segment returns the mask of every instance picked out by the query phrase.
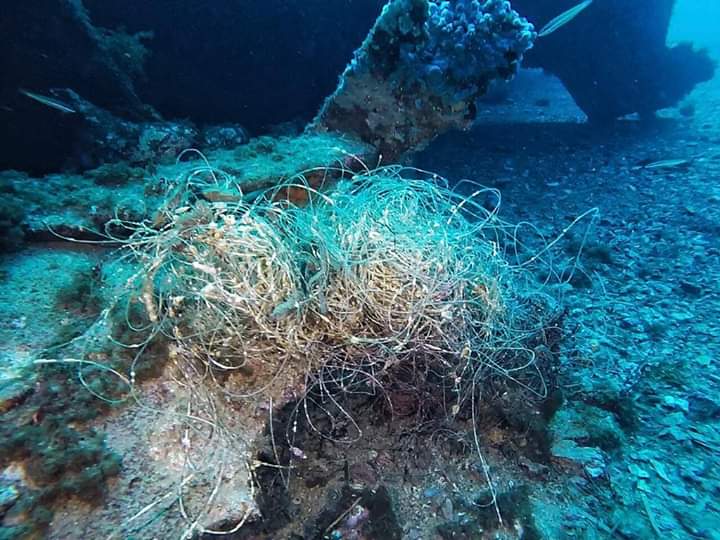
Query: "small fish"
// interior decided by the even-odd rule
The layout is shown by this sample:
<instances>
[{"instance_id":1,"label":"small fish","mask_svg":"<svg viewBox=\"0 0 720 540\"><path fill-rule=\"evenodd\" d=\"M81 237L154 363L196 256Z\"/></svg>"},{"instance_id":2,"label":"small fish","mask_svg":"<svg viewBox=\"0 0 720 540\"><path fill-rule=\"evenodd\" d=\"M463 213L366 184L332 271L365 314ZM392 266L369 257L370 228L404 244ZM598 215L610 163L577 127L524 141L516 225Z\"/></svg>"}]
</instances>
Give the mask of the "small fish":
<instances>
[{"instance_id":1,"label":"small fish","mask_svg":"<svg viewBox=\"0 0 720 540\"><path fill-rule=\"evenodd\" d=\"M656 169L673 168L684 167L690 164L691 160L680 158L678 159L668 159L650 162L641 162L637 165L633 167L633 170L648 169Z\"/></svg>"},{"instance_id":2,"label":"small fish","mask_svg":"<svg viewBox=\"0 0 720 540\"><path fill-rule=\"evenodd\" d=\"M51 97L35 93L21 88L18 92L44 105L62 112L66 114L77 113L77 111L60 101Z\"/></svg>"},{"instance_id":3,"label":"small fish","mask_svg":"<svg viewBox=\"0 0 720 540\"><path fill-rule=\"evenodd\" d=\"M593 0L585 0L571 8L554 18L541 28L538 34L538 37L544 37L553 33L571 21L583 11L592 4Z\"/></svg>"}]
</instances>

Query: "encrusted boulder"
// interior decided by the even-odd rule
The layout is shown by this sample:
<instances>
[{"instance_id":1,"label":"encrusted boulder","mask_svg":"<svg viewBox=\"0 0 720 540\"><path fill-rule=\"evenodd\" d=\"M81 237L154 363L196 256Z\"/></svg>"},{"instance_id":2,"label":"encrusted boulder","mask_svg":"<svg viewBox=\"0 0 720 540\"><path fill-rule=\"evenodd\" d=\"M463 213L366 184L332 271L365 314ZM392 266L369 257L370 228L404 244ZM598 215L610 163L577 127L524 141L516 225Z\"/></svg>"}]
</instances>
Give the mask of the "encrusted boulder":
<instances>
[{"instance_id":1,"label":"encrusted boulder","mask_svg":"<svg viewBox=\"0 0 720 540\"><path fill-rule=\"evenodd\" d=\"M337 90L326 101L310 129L336 131L352 135L377 148L384 158L393 160L408 151L420 149L438 135L451 129L468 128L475 116L475 100L486 93L492 81L509 79L514 75L524 53L531 47L535 37L532 26L515 12L507 1L493 0L483 2L464 0L453 2L430 0L393 0L385 6L369 35L344 72Z\"/></svg>"}]
</instances>

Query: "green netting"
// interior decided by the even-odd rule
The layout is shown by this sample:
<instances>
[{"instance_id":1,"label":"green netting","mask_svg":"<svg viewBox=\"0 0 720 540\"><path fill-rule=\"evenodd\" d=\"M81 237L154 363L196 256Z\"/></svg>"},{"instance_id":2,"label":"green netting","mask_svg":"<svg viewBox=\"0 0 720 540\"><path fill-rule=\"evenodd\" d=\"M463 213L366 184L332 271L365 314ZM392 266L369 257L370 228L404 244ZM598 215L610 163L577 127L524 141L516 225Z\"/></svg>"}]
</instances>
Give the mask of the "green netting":
<instances>
[{"instance_id":1,"label":"green netting","mask_svg":"<svg viewBox=\"0 0 720 540\"><path fill-rule=\"evenodd\" d=\"M444 180L419 170L387 166L340 181L333 189L320 194L304 183L302 175L255 198L253 202L221 203L193 199L190 190L166 207L155 227L139 226L126 246L143 266L134 283L151 323L171 340L175 355L203 365L210 380L219 372L251 373L234 397L247 397L266 390L280 375L305 374L327 366L349 370L348 378L356 367L377 379L378 373L409 359L457 367L455 374L486 368L508 377L532 365L532 353L507 355L509 349L520 352L525 333L537 330L538 321L528 324L526 311L519 323L521 270L507 263L499 251L507 231L494 212L479 203L490 189L479 187L464 197L449 189ZM305 190L311 193L304 207L287 203L288 190Z\"/></svg>"}]
</instances>

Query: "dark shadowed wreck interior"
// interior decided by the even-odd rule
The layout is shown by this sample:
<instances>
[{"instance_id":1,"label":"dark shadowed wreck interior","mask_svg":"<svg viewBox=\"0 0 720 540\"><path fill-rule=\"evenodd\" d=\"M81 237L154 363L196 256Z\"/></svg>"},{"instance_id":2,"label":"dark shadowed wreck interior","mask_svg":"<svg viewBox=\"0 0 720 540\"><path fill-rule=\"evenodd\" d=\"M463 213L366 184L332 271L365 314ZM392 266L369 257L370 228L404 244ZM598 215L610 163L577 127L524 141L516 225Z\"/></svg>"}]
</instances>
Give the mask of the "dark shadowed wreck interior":
<instances>
[{"instance_id":1,"label":"dark shadowed wreck interior","mask_svg":"<svg viewBox=\"0 0 720 540\"><path fill-rule=\"evenodd\" d=\"M339 75L371 27L383 4L381 0L356 0L349 2L310 1L299 4L273 0L261 4L236 0L220 0L207 4L163 0L142 3L68 0L42 0L32 3L10 0L0 22L2 48L0 94L2 102L0 136L6 149L1 166L39 170L32 151L41 144L47 156L43 163L87 168L98 163L94 153L83 149L83 131L89 129L96 138L99 130L75 115L59 115L54 111L36 107L19 89L45 93L56 88L69 88L84 100L125 120L184 120L199 126L234 123L255 134L301 127L315 115L325 97L333 91ZM608 0L591 4L586 13L567 28L537 41L523 65L541 67L559 78L591 121L606 122L630 113L651 114L656 110L674 105L698 83L712 78L714 63L690 44L667 47L666 37L674 0L651 0L629 4L621 0ZM573 0L515 0L511 5L538 28L573 4ZM279 36L272 48L264 45L268 35ZM178 21L189 21L179 32ZM212 32L213 41L202 37ZM328 31L341 26L342 32Z\"/></svg>"}]
</instances>

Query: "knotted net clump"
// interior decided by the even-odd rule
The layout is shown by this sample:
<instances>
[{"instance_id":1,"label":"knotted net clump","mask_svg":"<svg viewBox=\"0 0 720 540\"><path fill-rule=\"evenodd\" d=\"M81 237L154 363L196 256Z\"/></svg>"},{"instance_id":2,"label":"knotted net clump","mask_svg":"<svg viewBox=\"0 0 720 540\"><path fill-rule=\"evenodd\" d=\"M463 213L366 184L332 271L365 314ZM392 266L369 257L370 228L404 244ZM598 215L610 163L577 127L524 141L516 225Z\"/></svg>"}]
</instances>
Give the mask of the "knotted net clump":
<instances>
[{"instance_id":1,"label":"knotted net clump","mask_svg":"<svg viewBox=\"0 0 720 540\"><path fill-rule=\"evenodd\" d=\"M193 197L191 188L165 208L153 225L138 226L125 246L142 266L131 282L151 324L172 342L171 355L191 364L195 376L213 381L235 399L256 396L272 388L305 392L318 373L332 374L334 387L349 391L355 384L382 383L382 376L395 366L410 363L438 367L451 375L458 390L464 381L476 382L478 372L514 378L518 372L533 372L533 351L524 349L522 341L542 323L538 310L527 306L521 268L510 265L502 254L507 247L507 226L497 218L496 208L483 203L488 195L497 196L494 190L477 186L462 196L438 177L415 169L388 167L356 174L320 194L303 182L303 175L271 190L231 202L212 202ZM305 206L291 205L285 195L291 190L308 190ZM536 394L545 391L537 381L531 384Z\"/></svg>"}]
</instances>

